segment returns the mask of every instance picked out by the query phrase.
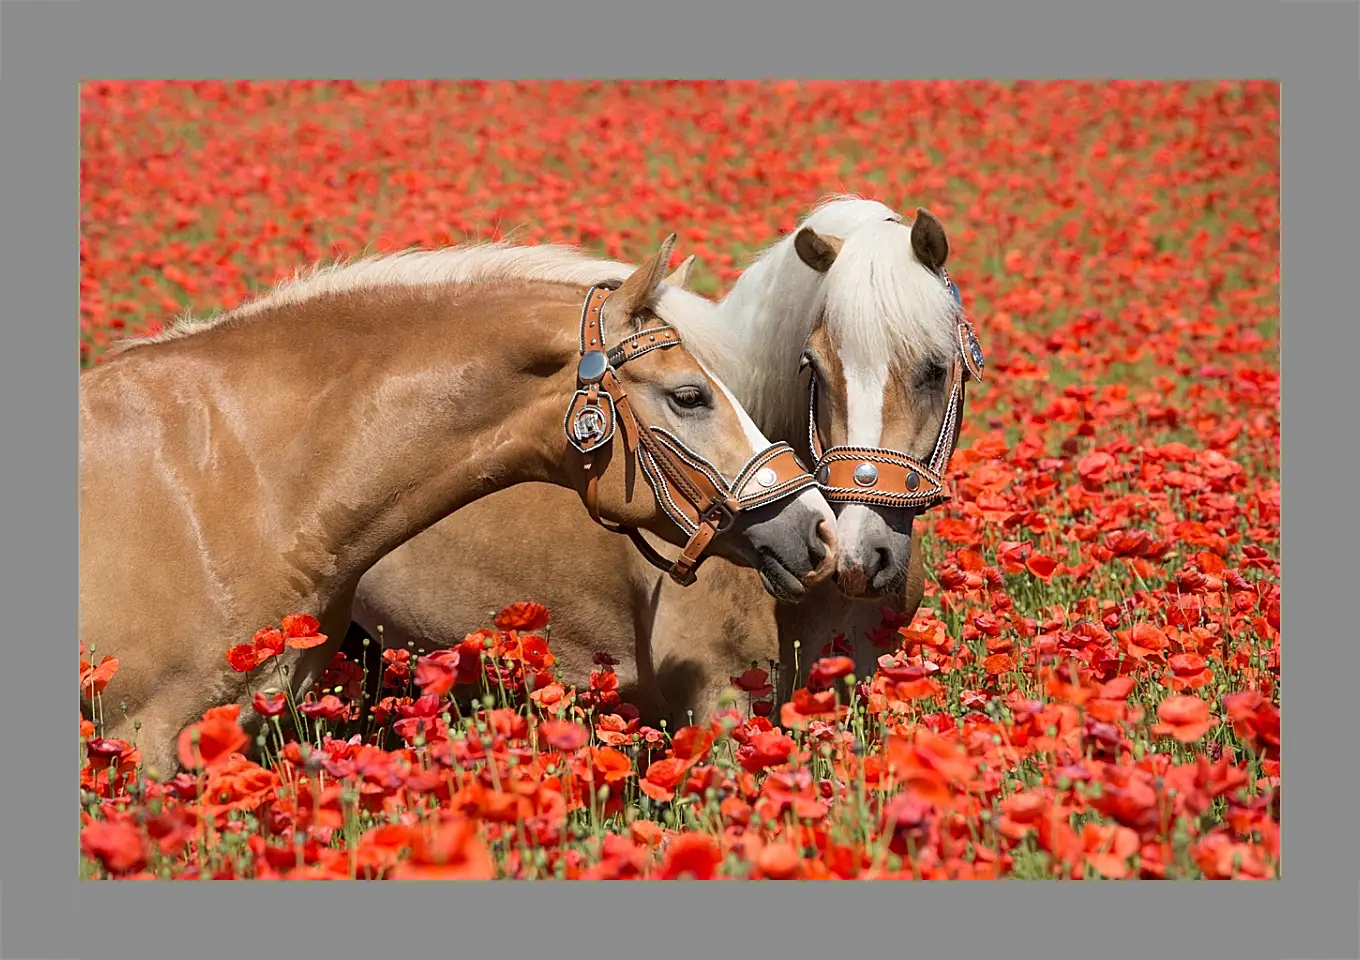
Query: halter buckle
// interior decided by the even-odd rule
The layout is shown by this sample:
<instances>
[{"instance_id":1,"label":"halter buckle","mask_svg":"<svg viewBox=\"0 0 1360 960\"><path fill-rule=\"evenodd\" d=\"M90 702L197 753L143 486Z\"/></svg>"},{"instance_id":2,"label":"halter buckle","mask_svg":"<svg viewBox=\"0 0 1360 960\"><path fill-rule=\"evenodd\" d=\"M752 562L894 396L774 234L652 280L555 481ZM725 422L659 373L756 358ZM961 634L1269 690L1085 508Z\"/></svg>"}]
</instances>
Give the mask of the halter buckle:
<instances>
[{"instance_id":1,"label":"halter buckle","mask_svg":"<svg viewBox=\"0 0 1360 960\"><path fill-rule=\"evenodd\" d=\"M720 533L725 532L734 524L735 516L725 503L718 501L710 505L701 516L701 521L713 524L716 532Z\"/></svg>"}]
</instances>

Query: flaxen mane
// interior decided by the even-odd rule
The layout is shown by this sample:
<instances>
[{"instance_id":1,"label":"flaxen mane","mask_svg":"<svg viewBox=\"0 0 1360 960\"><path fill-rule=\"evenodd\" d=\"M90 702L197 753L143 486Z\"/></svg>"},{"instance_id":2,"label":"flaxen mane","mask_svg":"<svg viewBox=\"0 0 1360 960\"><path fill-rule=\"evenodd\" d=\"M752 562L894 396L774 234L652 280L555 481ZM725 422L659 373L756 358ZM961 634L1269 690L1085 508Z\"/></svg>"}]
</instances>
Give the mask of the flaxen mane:
<instances>
[{"instance_id":1,"label":"flaxen mane","mask_svg":"<svg viewBox=\"0 0 1360 960\"><path fill-rule=\"evenodd\" d=\"M116 346L118 350L178 340L219 325L332 294L397 287L435 287L512 280L542 281L584 285L627 278L637 267L620 262L595 258L573 247L553 244L518 246L500 242L433 250L414 250L313 267L230 310L202 318L186 316L156 335L125 340ZM729 342L717 317L716 304L674 286L661 286L655 311L684 334L690 334L686 344L696 356L708 351L725 349Z\"/></svg>"}]
</instances>

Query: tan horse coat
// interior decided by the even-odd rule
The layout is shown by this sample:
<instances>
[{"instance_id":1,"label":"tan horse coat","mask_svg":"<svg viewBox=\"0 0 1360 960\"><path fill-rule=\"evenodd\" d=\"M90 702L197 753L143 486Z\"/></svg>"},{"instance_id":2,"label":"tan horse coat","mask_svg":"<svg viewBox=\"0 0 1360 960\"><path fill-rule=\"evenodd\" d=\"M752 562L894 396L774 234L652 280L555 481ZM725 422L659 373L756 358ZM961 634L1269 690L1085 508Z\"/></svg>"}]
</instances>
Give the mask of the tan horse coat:
<instances>
[{"instance_id":1,"label":"tan horse coat","mask_svg":"<svg viewBox=\"0 0 1360 960\"><path fill-rule=\"evenodd\" d=\"M564 248L483 247L366 261L304 279L219 318L137 345L80 377L80 633L83 647L122 662L116 679L104 696L105 735L137 742L152 776L174 773L177 735L211 705L239 702L250 727L258 720L248 703L269 678L232 672L224 652L290 612L316 615L329 642L280 658L299 696L327 665L344 636L357 583L378 559L442 518L514 483L545 482L565 487L564 505L582 478L563 435L563 414L574 388L581 306L590 284L628 277L606 306L610 327L621 332L661 320L698 339L712 306L680 289L660 286L670 242L640 269L594 260ZM672 431L729 477L767 440L686 348L653 351L619 369L641 419ZM809 565L809 531L832 516L820 495L810 491L766 509L764 523L717 538L714 552L748 563L763 551L783 552L789 570ZM627 463L606 470L601 486L601 514L683 545L683 538ZM677 389L706 390L711 400L701 415L678 413L667 400Z\"/></svg>"}]
</instances>

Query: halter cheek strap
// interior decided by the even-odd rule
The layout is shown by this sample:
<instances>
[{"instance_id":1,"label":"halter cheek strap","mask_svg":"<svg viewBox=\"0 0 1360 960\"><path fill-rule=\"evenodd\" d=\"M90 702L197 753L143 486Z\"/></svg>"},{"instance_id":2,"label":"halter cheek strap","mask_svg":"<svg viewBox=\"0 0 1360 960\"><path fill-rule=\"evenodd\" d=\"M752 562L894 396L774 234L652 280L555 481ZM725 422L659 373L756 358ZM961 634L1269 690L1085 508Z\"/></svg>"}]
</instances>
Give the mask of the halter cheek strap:
<instances>
[{"instance_id":1,"label":"halter cheek strap","mask_svg":"<svg viewBox=\"0 0 1360 960\"><path fill-rule=\"evenodd\" d=\"M713 539L730 528L739 513L765 506L817 485L787 443L776 443L752 457L730 483L719 470L664 429L650 427L639 419L615 370L624 363L657 349L667 349L682 344L678 331L667 325L640 330L606 351L603 327L603 306L617 285L605 284L591 288L582 311L577 386L563 421L568 442L584 456L585 482L583 498L591 519L610 531L627 535L645 558L682 585L691 585ZM599 481L603 471L600 454L609 449L620 425L623 430L625 453L636 458L662 510L690 538L678 559L670 563L646 542L636 528L615 524L601 517L599 509Z\"/></svg>"}]
</instances>

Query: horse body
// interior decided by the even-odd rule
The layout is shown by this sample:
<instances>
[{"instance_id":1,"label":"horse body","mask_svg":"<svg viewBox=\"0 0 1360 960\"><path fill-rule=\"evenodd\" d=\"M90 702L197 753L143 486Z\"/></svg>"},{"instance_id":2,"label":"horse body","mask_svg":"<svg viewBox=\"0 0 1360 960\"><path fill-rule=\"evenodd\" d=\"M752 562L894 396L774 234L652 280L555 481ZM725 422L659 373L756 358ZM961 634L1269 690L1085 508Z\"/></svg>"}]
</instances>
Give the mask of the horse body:
<instances>
[{"instance_id":1,"label":"horse body","mask_svg":"<svg viewBox=\"0 0 1360 960\"><path fill-rule=\"evenodd\" d=\"M563 437L563 413L578 381L574 360L585 352L583 298L594 284L629 277L604 303L612 326L639 333L702 329L712 308L703 299L660 282L669 246L638 270L555 248L479 248L354 265L295 284L209 323L188 327L126 351L80 378L81 639L83 647L120 658L118 694L127 711L104 708L105 735L137 742L153 776L175 770L175 738L210 705L240 702L248 730L258 721L248 703L261 678L229 670L225 650L291 612L315 615L329 641L306 650L289 649L275 661L299 696L324 669L345 635L357 583L376 561L445 516L515 483L544 482L581 491L585 470ZM637 418L697 447L723 478L740 473L742 460L769 444L724 387L684 350L657 349L619 369ZM715 555L761 567L766 582L796 593L823 574L833 552L824 531L833 518L821 495L811 489L740 516L730 532L713 541ZM687 538L654 497L654 483L614 447L596 490L601 515L682 546ZM698 392L707 405L676 407L676 390Z\"/></svg>"},{"instance_id":2,"label":"horse body","mask_svg":"<svg viewBox=\"0 0 1360 960\"><path fill-rule=\"evenodd\" d=\"M855 570L839 585L827 582L812 586L804 604L780 604L747 572L721 562L705 567L694 586L681 592L643 566L625 544L582 521L565 492L532 483L498 493L437 524L384 558L359 583L353 620L387 647L433 648L456 643L507 604L533 598L553 612L552 641L564 681L584 686L599 653L616 660L621 688L649 722L683 723L715 708L731 677L762 661L808 665L834 633L846 633L861 677L872 673L878 653L867 637L881 623L884 606L909 619L921 601L924 574L919 528L912 529L913 513L887 510L866 522L859 505L846 505L839 513L855 522L860 539L875 534L905 539L909 547L896 547L893 568L873 590L861 574L857 598L844 595ZM720 308L736 348L723 355L703 356L767 433L809 452L807 382L797 374L800 356L811 339L829 338L821 352L832 360L843 356L859 364L850 375L836 370L840 395L829 397L829 436L843 444L850 390L857 391L856 443L878 444L886 437L927 451L945 413L939 397L908 403L891 395L917 389L916 355L931 357L945 340L929 323L951 315L906 241L907 229L894 211L876 202L845 198L819 207L803 224L816 236L853 237L884 223L888 238L839 275L841 303L827 304L827 287L834 251L814 267L793 234L773 245L746 270ZM914 335L910 323L886 313L911 310L928 343L895 344ZM797 678L792 670L783 670L780 691L786 697ZM884 293L883 280L892 270L908 279ZM837 538L840 555L863 545ZM845 329L855 325L877 327L877 336ZM878 397L870 397L865 384L877 385ZM879 367L869 370L877 348Z\"/></svg>"}]
</instances>

